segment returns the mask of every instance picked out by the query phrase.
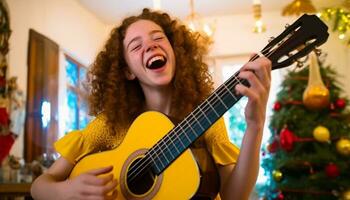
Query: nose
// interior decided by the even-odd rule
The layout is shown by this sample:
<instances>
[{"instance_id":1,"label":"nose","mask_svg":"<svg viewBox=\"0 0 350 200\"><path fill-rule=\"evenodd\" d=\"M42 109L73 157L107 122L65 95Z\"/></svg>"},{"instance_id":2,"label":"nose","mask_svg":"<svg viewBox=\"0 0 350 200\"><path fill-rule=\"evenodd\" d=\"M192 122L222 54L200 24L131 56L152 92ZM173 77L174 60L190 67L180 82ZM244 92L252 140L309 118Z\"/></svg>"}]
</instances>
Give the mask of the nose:
<instances>
[{"instance_id":1,"label":"nose","mask_svg":"<svg viewBox=\"0 0 350 200\"><path fill-rule=\"evenodd\" d=\"M158 48L158 45L157 44L153 42L149 42L148 47L147 45L146 52L148 52L154 50Z\"/></svg>"}]
</instances>

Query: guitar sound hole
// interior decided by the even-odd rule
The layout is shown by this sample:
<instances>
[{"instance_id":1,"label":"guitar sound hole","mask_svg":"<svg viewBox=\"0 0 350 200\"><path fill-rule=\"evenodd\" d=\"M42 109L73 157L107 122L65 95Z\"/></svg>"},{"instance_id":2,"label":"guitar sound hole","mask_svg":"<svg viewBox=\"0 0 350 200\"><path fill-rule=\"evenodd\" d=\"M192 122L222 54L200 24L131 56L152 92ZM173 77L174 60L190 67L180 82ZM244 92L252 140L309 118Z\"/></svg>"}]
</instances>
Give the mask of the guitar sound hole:
<instances>
[{"instance_id":1,"label":"guitar sound hole","mask_svg":"<svg viewBox=\"0 0 350 200\"><path fill-rule=\"evenodd\" d=\"M130 191L131 192L136 195L141 195L146 193L152 188L154 184L156 179L156 175L152 172L152 170L142 166L143 165L136 165L141 159L140 157L133 162L131 164L129 168L130 169L132 169L127 172L127 184Z\"/></svg>"}]
</instances>

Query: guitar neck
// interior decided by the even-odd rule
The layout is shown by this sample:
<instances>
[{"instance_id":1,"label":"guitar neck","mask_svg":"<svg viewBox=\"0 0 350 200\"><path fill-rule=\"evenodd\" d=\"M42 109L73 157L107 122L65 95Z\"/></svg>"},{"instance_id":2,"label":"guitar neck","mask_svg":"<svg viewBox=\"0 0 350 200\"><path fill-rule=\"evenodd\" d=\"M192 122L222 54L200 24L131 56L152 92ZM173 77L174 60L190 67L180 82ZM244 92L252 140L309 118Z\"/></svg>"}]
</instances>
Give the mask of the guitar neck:
<instances>
[{"instance_id":1,"label":"guitar neck","mask_svg":"<svg viewBox=\"0 0 350 200\"><path fill-rule=\"evenodd\" d=\"M237 102L241 99L242 95L233 92L236 85L240 83L249 86L247 81L238 77L239 72L237 72L219 87L203 102L183 120L176 126L163 138L155 145L152 147L146 155L146 159L150 159L154 165L154 173L159 174L165 169L183 152L212 125L227 111Z\"/></svg>"}]
</instances>

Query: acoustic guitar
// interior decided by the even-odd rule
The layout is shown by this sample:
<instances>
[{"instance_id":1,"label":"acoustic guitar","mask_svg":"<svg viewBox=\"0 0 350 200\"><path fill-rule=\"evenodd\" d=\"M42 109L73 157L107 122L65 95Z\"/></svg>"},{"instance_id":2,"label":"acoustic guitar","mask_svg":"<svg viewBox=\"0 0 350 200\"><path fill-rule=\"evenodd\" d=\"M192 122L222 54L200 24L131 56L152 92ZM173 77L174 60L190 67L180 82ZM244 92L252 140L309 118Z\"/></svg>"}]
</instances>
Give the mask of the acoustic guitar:
<instances>
[{"instance_id":1,"label":"acoustic guitar","mask_svg":"<svg viewBox=\"0 0 350 200\"><path fill-rule=\"evenodd\" d=\"M198 106L176 126L162 113L152 111L141 114L132 124L122 144L116 149L88 155L80 160L73 169L69 177L72 178L90 170L107 166L114 165L113 173L120 183L117 187L119 200L126 199L169 199L180 200L191 199L195 194L200 184L200 178L198 166L188 147L198 138L243 96L233 92L235 85L241 83L249 87L248 81L238 78L239 71L220 86L203 102ZM272 63L272 69L277 69L287 67L326 41L328 37L327 27L317 16L305 14L288 27L278 36L271 41L259 54L269 58ZM259 55L255 55L251 60L257 59Z\"/></svg>"}]
</instances>

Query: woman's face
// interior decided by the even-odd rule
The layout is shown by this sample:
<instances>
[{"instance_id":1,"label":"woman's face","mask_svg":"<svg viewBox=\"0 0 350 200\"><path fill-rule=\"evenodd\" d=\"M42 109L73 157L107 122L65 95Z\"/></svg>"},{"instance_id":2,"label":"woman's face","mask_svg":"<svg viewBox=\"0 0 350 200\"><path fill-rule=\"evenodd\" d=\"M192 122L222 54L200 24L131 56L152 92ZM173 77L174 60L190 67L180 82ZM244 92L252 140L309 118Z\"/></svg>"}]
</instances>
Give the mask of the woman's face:
<instances>
[{"instance_id":1,"label":"woman's face","mask_svg":"<svg viewBox=\"0 0 350 200\"><path fill-rule=\"evenodd\" d=\"M130 80L137 78L139 81L142 87L154 88L166 86L171 82L175 72L175 57L173 49L166 35L161 27L152 21L148 20L138 20L132 24L127 28L125 37L123 42L124 52L124 56L128 66L127 78Z\"/></svg>"}]
</instances>

